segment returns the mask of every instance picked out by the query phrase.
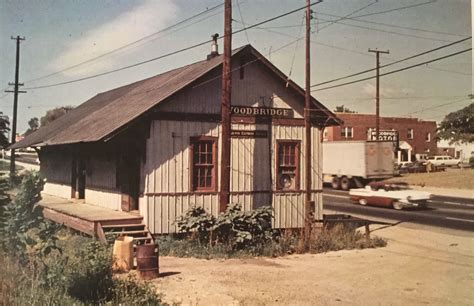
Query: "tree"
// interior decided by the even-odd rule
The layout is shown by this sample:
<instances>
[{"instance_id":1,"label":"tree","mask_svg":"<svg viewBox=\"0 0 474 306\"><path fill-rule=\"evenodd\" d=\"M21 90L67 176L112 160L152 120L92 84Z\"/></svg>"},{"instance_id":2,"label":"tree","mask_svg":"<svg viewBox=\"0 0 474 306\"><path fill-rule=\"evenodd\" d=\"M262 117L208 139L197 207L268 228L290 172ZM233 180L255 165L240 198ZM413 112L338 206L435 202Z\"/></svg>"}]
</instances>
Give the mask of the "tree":
<instances>
[{"instance_id":1,"label":"tree","mask_svg":"<svg viewBox=\"0 0 474 306\"><path fill-rule=\"evenodd\" d=\"M27 136L38 129L39 127L39 119L36 117L32 117L28 122L29 127L25 132L23 136Z\"/></svg>"},{"instance_id":2,"label":"tree","mask_svg":"<svg viewBox=\"0 0 474 306\"><path fill-rule=\"evenodd\" d=\"M457 111L449 113L443 120L440 124L437 131L437 137L444 140L448 140L450 145L451 144L474 143L474 103L471 104Z\"/></svg>"},{"instance_id":3,"label":"tree","mask_svg":"<svg viewBox=\"0 0 474 306\"><path fill-rule=\"evenodd\" d=\"M44 116L40 118L40 121L41 127L48 125L48 124L57 119L69 111L75 108L71 106L64 106L62 107L58 107L51 110L48 110Z\"/></svg>"},{"instance_id":4,"label":"tree","mask_svg":"<svg viewBox=\"0 0 474 306\"><path fill-rule=\"evenodd\" d=\"M1 113L0 111L0 148L4 148L8 146L9 144L8 136L9 126L9 120L7 116L3 115L2 111Z\"/></svg>"},{"instance_id":5,"label":"tree","mask_svg":"<svg viewBox=\"0 0 474 306\"><path fill-rule=\"evenodd\" d=\"M334 112L349 113L358 113L355 111L351 110L348 108L344 107L344 105L340 105L342 106L336 106L336 109L335 107Z\"/></svg>"}]
</instances>

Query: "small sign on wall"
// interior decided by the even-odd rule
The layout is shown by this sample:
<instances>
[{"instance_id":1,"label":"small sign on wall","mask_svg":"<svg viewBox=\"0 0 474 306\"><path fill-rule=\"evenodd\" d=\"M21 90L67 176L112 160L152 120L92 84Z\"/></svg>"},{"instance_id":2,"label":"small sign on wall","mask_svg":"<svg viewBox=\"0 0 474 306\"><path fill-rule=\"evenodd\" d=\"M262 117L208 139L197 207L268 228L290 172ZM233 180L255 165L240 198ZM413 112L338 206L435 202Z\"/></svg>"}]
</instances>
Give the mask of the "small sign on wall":
<instances>
[{"instance_id":1,"label":"small sign on wall","mask_svg":"<svg viewBox=\"0 0 474 306\"><path fill-rule=\"evenodd\" d=\"M231 130L231 137L238 138L267 138L268 136L268 132L265 130Z\"/></svg>"}]
</instances>

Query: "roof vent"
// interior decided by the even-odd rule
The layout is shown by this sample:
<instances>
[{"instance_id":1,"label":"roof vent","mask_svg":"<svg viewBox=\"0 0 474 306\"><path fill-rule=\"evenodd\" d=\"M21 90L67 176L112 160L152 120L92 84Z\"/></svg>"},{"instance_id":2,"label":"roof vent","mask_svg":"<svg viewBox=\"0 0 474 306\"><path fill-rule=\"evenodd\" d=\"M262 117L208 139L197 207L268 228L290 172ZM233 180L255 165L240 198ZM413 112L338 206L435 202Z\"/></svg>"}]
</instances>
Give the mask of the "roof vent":
<instances>
[{"instance_id":1,"label":"roof vent","mask_svg":"<svg viewBox=\"0 0 474 306\"><path fill-rule=\"evenodd\" d=\"M211 53L207 55L207 60L209 60L219 55L218 48L217 40L219 36L219 34L217 33L211 36L212 40L211 47Z\"/></svg>"}]
</instances>

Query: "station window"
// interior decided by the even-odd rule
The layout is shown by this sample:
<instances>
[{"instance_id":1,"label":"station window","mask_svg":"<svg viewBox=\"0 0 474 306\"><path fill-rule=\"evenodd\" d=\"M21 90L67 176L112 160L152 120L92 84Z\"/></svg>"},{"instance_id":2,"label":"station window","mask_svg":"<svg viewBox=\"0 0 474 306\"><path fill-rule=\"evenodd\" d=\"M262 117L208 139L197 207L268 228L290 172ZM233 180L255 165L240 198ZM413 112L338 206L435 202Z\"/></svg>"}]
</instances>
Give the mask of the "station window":
<instances>
[{"instance_id":1,"label":"station window","mask_svg":"<svg viewBox=\"0 0 474 306\"><path fill-rule=\"evenodd\" d=\"M431 140L431 134L429 131L427 134L426 132L426 137L425 138L426 142L430 142Z\"/></svg>"},{"instance_id":2,"label":"station window","mask_svg":"<svg viewBox=\"0 0 474 306\"><path fill-rule=\"evenodd\" d=\"M295 190L299 189L299 165L300 141L278 141L277 144L277 190Z\"/></svg>"},{"instance_id":3,"label":"station window","mask_svg":"<svg viewBox=\"0 0 474 306\"><path fill-rule=\"evenodd\" d=\"M342 128L341 129L341 137L346 138L353 138L353 128L351 127L344 127Z\"/></svg>"},{"instance_id":4,"label":"station window","mask_svg":"<svg viewBox=\"0 0 474 306\"><path fill-rule=\"evenodd\" d=\"M217 138L211 137L193 137L191 140L191 156L192 162L191 175L192 191L215 191L217 185L216 181L217 177L216 173L217 165Z\"/></svg>"},{"instance_id":5,"label":"station window","mask_svg":"<svg viewBox=\"0 0 474 306\"><path fill-rule=\"evenodd\" d=\"M413 139L414 135L414 132L412 128L408 128L407 133L407 138L409 139Z\"/></svg>"}]
</instances>

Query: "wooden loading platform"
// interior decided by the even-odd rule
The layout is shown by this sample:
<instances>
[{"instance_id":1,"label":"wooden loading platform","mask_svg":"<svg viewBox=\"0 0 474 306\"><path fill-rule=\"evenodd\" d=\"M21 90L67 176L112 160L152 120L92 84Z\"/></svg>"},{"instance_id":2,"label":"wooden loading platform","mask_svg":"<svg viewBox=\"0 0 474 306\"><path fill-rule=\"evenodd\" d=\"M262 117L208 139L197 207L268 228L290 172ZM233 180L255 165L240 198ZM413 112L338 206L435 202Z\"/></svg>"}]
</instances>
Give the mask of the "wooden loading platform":
<instances>
[{"instance_id":1,"label":"wooden loading platform","mask_svg":"<svg viewBox=\"0 0 474 306\"><path fill-rule=\"evenodd\" d=\"M62 198L45 194L42 194L42 200L37 204L43 208L43 216L47 219L96 238L103 243L110 243L119 235L130 236L134 238L134 245L154 243L153 237L146 227L141 216L130 213L118 211L89 204Z\"/></svg>"}]
</instances>

